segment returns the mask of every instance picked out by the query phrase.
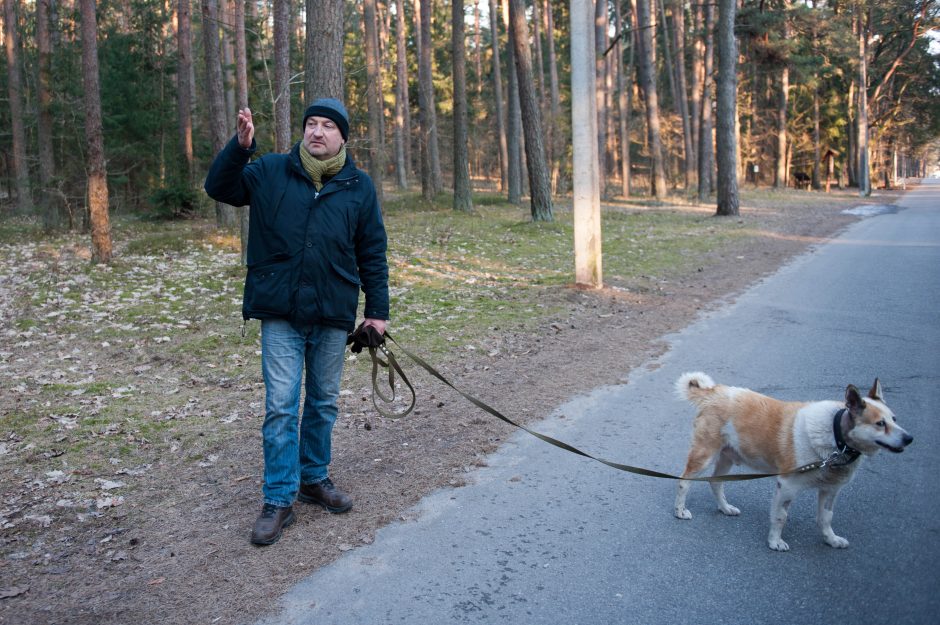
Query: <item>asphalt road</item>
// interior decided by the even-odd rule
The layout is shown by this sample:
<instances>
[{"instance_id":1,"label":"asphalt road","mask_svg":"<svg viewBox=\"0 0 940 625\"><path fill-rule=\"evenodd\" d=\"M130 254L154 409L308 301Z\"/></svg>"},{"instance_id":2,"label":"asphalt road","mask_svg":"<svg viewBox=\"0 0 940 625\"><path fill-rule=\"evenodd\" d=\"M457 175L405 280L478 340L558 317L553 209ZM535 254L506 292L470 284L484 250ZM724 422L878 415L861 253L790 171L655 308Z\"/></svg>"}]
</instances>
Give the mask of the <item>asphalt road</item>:
<instances>
[{"instance_id":1,"label":"asphalt road","mask_svg":"<svg viewBox=\"0 0 940 625\"><path fill-rule=\"evenodd\" d=\"M765 545L773 480L727 485L728 499L743 510L739 518L719 514L706 484L694 485L687 503L695 518L681 522L672 516L675 482L629 475L557 449L521 433L511 438L466 487L432 494L417 509L418 519L382 529L372 545L355 549L295 587L272 607L265 624L497 623L530 624L808 624L853 623L897 625L937 623L940 618L940 258L940 181L929 181L900 200L897 210L862 220L837 239L802 256L724 308L667 339L672 347L664 357L633 373L624 385L596 389L564 406L534 428L606 458L670 472L681 472L689 439L692 406L673 397L673 382L684 371L703 370L721 383L745 386L785 399L840 399L848 382L867 389L877 375L883 382L886 399L915 440L901 456L884 453L865 463L837 501L833 526L852 546L840 551L825 545L815 525L815 494L807 490L794 502L784 536L792 551L778 554Z\"/></svg>"}]
</instances>

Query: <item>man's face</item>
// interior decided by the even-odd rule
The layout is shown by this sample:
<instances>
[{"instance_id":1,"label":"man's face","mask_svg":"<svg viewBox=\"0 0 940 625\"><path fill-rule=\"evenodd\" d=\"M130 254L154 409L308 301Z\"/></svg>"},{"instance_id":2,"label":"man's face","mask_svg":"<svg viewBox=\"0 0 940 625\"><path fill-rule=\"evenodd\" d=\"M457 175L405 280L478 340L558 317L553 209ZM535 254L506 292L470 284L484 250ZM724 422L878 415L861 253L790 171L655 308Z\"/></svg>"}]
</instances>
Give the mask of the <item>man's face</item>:
<instances>
[{"instance_id":1,"label":"man's face","mask_svg":"<svg viewBox=\"0 0 940 625\"><path fill-rule=\"evenodd\" d=\"M317 116L312 116L307 119L304 133L303 146L311 155L320 160L326 160L338 154L344 143L343 138L338 126L328 118Z\"/></svg>"}]
</instances>

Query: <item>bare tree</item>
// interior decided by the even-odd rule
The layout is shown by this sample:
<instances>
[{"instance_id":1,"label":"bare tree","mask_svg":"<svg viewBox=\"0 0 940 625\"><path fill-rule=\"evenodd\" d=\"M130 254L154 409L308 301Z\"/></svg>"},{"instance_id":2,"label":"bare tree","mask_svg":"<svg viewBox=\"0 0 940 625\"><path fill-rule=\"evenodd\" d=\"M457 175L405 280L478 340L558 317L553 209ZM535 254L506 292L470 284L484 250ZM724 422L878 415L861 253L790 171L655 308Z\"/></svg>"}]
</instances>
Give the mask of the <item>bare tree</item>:
<instances>
[{"instance_id":1,"label":"bare tree","mask_svg":"<svg viewBox=\"0 0 940 625\"><path fill-rule=\"evenodd\" d=\"M534 221L553 221L553 216L550 178L544 148L539 102L533 79L531 53L529 47L529 33L525 16L525 5L523 0L509 0L511 27L519 89L530 191L531 214Z\"/></svg>"},{"instance_id":2,"label":"bare tree","mask_svg":"<svg viewBox=\"0 0 940 625\"><path fill-rule=\"evenodd\" d=\"M410 139L411 135L408 93L408 81L405 36L406 23L404 15L405 0L394 0L396 4L396 73L395 96L395 156L398 188L405 190L408 186L408 174L411 167L410 148Z\"/></svg>"},{"instance_id":3,"label":"bare tree","mask_svg":"<svg viewBox=\"0 0 940 625\"><path fill-rule=\"evenodd\" d=\"M368 134L369 138L369 174L373 181L380 204L384 201L383 186L383 177L385 162L384 127L384 104L382 96L382 75L379 56L380 56L377 28L375 0L363 0L363 14L367 78L367 96L369 120Z\"/></svg>"},{"instance_id":4,"label":"bare tree","mask_svg":"<svg viewBox=\"0 0 940 625\"><path fill-rule=\"evenodd\" d=\"M95 0L81 0L82 73L83 77L85 117L85 133L87 146L86 167L88 173L87 182L87 191L92 244L92 258L95 262L110 263L112 256L112 246L109 213L109 199L103 137L98 65L96 5Z\"/></svg>"},{"instance_id":5,"label":"bare tree","mask_svg":"<svg viewBox=\"0 0 940 625\"><path fill-rule=\"evenodd\" d=\"M597 122L599 167L598 172L601 198L607 198L607 179L608 161L607 138L608 111L607 100L608 93L607 84L607 64L608 24L609 5L608 0L597 0L595 7L595 53L596 89L595 93Z\"/></svg>"},{"instance_id":6,"label":"bare tree","mask_svg":"<svg viewBox=\"0 0 940 625\"><path fill-rule=\"evenodd\" d=\"M737 48L734 33L734 25L736 9L736 0L719 0L718 7L717 45L718 53L718 72L716 94L716 149L717 171L717 215L734 216L739 214L739 204L737 178L737 143L735 135L737 80Z\"/></svg>"},{"instance_id":7,"label":"bare tree","mask_svg":"<svg viewBox=\"0 0 940 625\"><path fill-rule=\"evenodd\" d=\"M518 75L515 69L515 52L513 40L514 34L510 25L509 6L509 0L503 0L502 7L503 21L507 31L507 38L509 43L507 51L507 122L506 126L507 142L507 198L510 203L516 205L521 204L523 190L522 185L522 148L521 144L522 124L519 99Z\"/></svg>"},{"instance_id":8,"label":"bare tree","mask_svg":"<svg viewBox=\"0 0 940 625\"><path fill-rule=\"evenodd\" d=\"M631 29L629 20L624 20L619 2L615 3L617 27L620 34L618 38L616 52L619 67L617 88L618 94L620 147L621 151L621 192L624 197L629 197L631 190L631 158L630 154L632 107L632 75L635 32ZM624 67L623 60L623 44L625 40L629 46L629 61ZM630 78L629 86L627 79L628 73Z\"/></svg>"},{"instance_id":9,"label":"bare tree","mask_svg":"<svg viewBox=\"0 0 940 625\"><path fill-rule=\"evenodd\" d=\"M234 0L234 28L236 79L236 105L239 110L248 107L247 46L245 24L245 0ZM249 206L243 206L239 212L241 259L242 264L247 264L247 246L249 230Z\"/></svg>"},{"instance_id":10,"label":"bare tree","mask_svg":"<svg viewBox=\"0 0 940 625\"><path fill-rule=\"evenodd\" d=\"M560 180L563 134L561 130L563 122L561 115L559 77L555 46L554 18L551 0L545 0L545 6L546 36L548 52L550 95L550 117L547 132L548 159L552 167L552 189L554 193L558 188Z\"/></svg>"},{"instance_id":11,"label":"bare tree","mask_svg":"<svg viewBox=\"0 0 940 625\"><path fill-rule=\"evenodd\" d=\"M16 13L15 0L4 0L4 21L8 76L8 90L11 116L10 120L13 142L13 159L18 211L25 214L31 207L31 192L26 150L26 141L23 111L22 82L19 62L19 38Z\"/></svg>"},{"instance_id":12,"label":"bare tree","mask_svg":"<svg viewBox=\"0 0 940 625\"><path fill-rule=\"evenodd\" d=\"M177 111L179 126L179 147L184 169L183 173L188 186L193 185L194 171L194 158L192 133L193 129L191 104L192 100L191 83L190 79L192 72L192 53L190 0L179 0L177 7L177 26L178 56L177 79Z\"/></svg>"},{"instance_id":13,"label":"bare tree","mask_svg":"<svg viewBox=\"0 0 940 625\"><path fill-rule=\"evenodd\" d=\"M466 96L465 45L464 7L463 0L452 0L452 55L454 91L453 95L454 139L453 160L454 172L454 193L453 206L455 210L469 212L473 209L470 184L468 154L468 118Z\"/></svg>"},{"instance_id":14,"label":"bare tree","mask_svg":"<svg viewBox=\"0 0 940 625\"><path fill-rule=\"evenodd\" d=\"M52 192L54 173L54 160L52 130L53 126L52 105L51 66L52 48L50 28L50 0L37 0L36 5L38 66L38 113L39 121L37 129L41 202L44 222L48 230L58 226L60 215Z\"/></svg>"},{"instance_id":15,"label":"bare tree","mask_svg":"<svg viewBox=\"0 0 940 625\"><path fill-rule=\"evenodd\" d=\"M274 0L273 5L274 65L274 88L275 148L276 152L287 152L291 146L290 46L289 41L291 30L291 4L289 0Z\"/></svg>"},{"instance_id":16,"label":"bare tree","mask_svg":"<svg viewBox=\"0 0 940 625\"><path fill-rule=\"evenodd\" d=\"M685 67L685 27L684 4L683 0L673 0L671 11L673 18L673 39L676 59L675 68L676 98L677 111L681 119L682 124L685 155L684 164L685 187L687 192L691 191L696 171L696 159L689 113L689 106L687 94L688 88Z\"/></svg>"},{"instance_id":17,"label":"bare tree","mask_svg":"<svg viewBox=\"0 0 940 625\"><path fill-rule=\"evenodd\" d=\"M651 189L653 196L659 199L665 198L667 192L661 135L659 107L653 60L653 31L651 27L650 0L637 0L636 9L639 32L638 45L639 59L639 78L646 102L647 129L651 156Z\"/></svg>"},{"instance_id":18,"label":"bare tree","mask_svg":"<svg viewBox=\"0 0 940 625\"><path fill-rule=\"evenodd\" d=\"M344 4L343 0L306 0L305 87L305 97L309 103L320 97L331 97L343 101L344 97Z\"/></svg>"}]
</instances>

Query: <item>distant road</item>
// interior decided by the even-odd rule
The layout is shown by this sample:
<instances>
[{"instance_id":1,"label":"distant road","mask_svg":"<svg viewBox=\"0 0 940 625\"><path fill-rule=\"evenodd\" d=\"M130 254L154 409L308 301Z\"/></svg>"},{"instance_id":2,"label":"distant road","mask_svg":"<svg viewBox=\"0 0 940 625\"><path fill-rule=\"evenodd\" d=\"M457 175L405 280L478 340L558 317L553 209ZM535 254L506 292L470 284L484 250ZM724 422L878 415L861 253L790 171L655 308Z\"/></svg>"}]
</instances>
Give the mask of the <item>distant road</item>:
<instances>
[{"instance_id":1,"label":"distant road","mask_svg":"<svg viewBox=\"0 0 940 625\"><path fill-rule=\"evenodd\" d=\"M704 370L719 382L749 387L785 399L839 399L849 382L867 389L877 375L882 379L887 400L916 441L900 456L881 454L863 466L837 502L833 528L852 543L848 550L833 550L822 541L815 526L815 496L807 491L794 503L784 536L793 551L776 554L765 545L772 480L728 485L729 500L743 510L739 518L720 515L705 484L694 486L687 502L695 518L681 522L672 516L675 482L631 476L559 450L522 434L512 437L465 488L441 491L423 500L417 521L397 524L380 531L371 545L355 549L293 588L263 624L437 624L448 623L707 625L718 624L935 624L940 616L940 256L940 180L929 180L903 197L896 212L865 218L833 241L803 255L729 305L670 338L672 347L665 356L632 375L628 384L596 389L560 408L556 415L532 427L606 458L671 472L682 471L694 409L673 397L672 383L685 370Z\"/></svg>"}]
</instances>

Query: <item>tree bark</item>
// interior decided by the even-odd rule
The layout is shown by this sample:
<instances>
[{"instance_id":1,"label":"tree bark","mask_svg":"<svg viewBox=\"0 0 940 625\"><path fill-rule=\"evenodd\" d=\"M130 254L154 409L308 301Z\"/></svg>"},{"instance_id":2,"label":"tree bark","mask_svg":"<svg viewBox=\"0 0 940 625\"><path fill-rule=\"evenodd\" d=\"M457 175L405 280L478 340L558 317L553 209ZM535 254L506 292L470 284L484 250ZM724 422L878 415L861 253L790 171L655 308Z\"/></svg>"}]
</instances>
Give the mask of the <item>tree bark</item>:
<instances>
[{"instance_id":1,"label":"tree bark","mask_svg":"<svg viewBox=\"0 0 940 625\"><path fill-rule=\"evenodd\" d=\"M419 60L419 106L421 114L421 136L422 150L424 154L422 174L422 192L425 200L430 201L443 190L443 184L440 163L435 99L433 81L433 70L431 52L433 44L431 36L432 0L420 0L420 36L421 42Z\"/></svg>"},{"instance_id":2,"label":"tree bark","mask_svg":"<svg viewBox=\"0 0 940 625\"><path fill-rule=\"evenodd\" d=\"M236 105L238 109L248 108L247 46L245 24L245 0L234 0L234 30L235 52ZM247 246L249 230L249 206L243 206L239 212L241 260L243 265L247 264Z\"/></svg>"},{"instance_id":3,"label":"tree bark","mask_svg":"<svg viewBox=\"0 0 940 625\"><path fill-rule=\"evenodd\" d=\"M344 0L306 0L306 10L305 81L305 96L309 104L320 97L331 97L344 102L344 86L345 82L343 61L344 55Z\"/></svg>"},{"instance_id":4,"label":"tree bark","mask_svg":"<svg viewBox=\"0 0 940 625\"><path fill-rule=\"evenodd\" d=\"M632 77L633 38L635 33L629 27L629 20L624 21L620 5L619 1L615 5L615 12L619 36L616 50L618 69L617 73L618 79L617 91L618 97L620 146L621 156L621 193L624 198L629 197L631 190L630 140L631 114L631 86L627 85L627 72L630 72ZM623 61L623 44L626 39L630 48L630 62L625 68Z\"/></svg>"},{"instance_id":5,"label":"tree bark","mask_svg":"<svg viewBox=\"0 0 940 625\"><path fill-rule=\"evenodd\" d=\"M97 25L94 0L81 0L82 73L83 77L85 117L85 135L87 146L86 166L88 174L87 181L88 204L91 227L92 251L92 261L100 263L110 263L112 258L112 246L109 213L109 199L103 137L100 94L97 43Z\"/></svg>"},{"instance_id":6,"label":"tree bark","mask_svg":"<svg viewBox=\"0 0 940 625\"><path fill-rule=\"evenodd\" d=\"M597 0L595 6L594 26L596 87L595 93L598 136L597 140L599 164L598 171L600 194L602 199L607 198L607 176L608 166L607 133L608 112L607 101L607 59L606 54L608 39L608 0Z\"/></svg>"},{"instance_id":7,"label":"tree bark","mask_svg":"<svg viewBox=\"0 0 940 625\"><path fill-rule=\"evenodd\" d=\"M676 96L677 110L682 122L685 157L684 158L684 172L686 192L690 192L695 181L696 167L695 151L692 143L693 135L689 116L688 89L685 67L685 28L684 3L680 0L673 0L671 12L672 12L674 25L673 34L676 61L675 65L676 81Z\"/></svg>"},{"instance_id":8,"label":"tree bark","mask_svg":"<svg viewBox=\"0 0 940 625\"><path fill-rule=\"evenodd\" d=\"M470 184L468 154L468 118L466 99L466 90L464 5L462 0L452 0L452 53L454 93L453 98L454 147L453 154L454 178L454 191L453 206L455 210L469 212L473 209Z\"/></svg>"},{"instance_id":9,"label":"tree bark","mask_svg":"<svg viewBox=\"0 0 940 625\"><path fill-rule=\"evenodd\" d=\"M561 157L563 150L562 142L564 135L561 131L563 122L561 116L559 78L555 47L554 20L551 0L546 0L545 6L546 36L548 51L549 79L550 87L550 119L547 130L548 142L548 157L552 167L552 187L553 193L558 191L560 183Z\"/></svg>"},{"instance_id":10,"label":"tree bark","mask_svg":"<svg viewBox=\"0 0 940 625\"><path fill-rule=\"evenodd\" d=\"M275 152L287 152L291 146L291 105L290 82L290 52L289 39L291 31L290 8L290 0L274 0L273 5L274 65L274 87L275 99L273 103L275 122Z\"/></svg>"},{"instance_id":11,"label":"tree bark","mask_svg":"<svg viewBox=\"0 0 940 625\"><path fill-rule=\"evenodd\" d=\"M775 166L775 179L774 186L779 189L787 187L787 111L789 99L789 59L785 58L780 69L780 86L776 116L777 122L777 144ZM784 39L788 40L790 32L789 0L783 0L782 10L784 18Z\"/></svg>"},{"instance_id":12,"label":"tree bark","mask_svg":"<svg viewBox=\"0 0 940 625\"><path fill-rule=\"evenodd\" d=\"M396 4L396 74L395 97L395 154L398 189L407 189L409 172L411 167L410 148L410 139L411 135L409 109L407 64L405 38L406 21L404 15L404 0L394 0Z\"/></svg>"},{"instance_id":13,"label":"tree bark","mask_svg":"<svg viewBox=\"0 0 940 625\"><path fill-rule=\"evenodd\" d=\"M220 52L217 0L202 0L202 26L205 58L210 140L213 151L216 154L222 150L226 141L226 133L225 110ZM218 201L216 207L217 226L222 227L231 227L234 223L234 211Z\"/></svg>"},{"instance_id":14,"label":"tree bark","mask_svg":"<svg viewBox=\"0 0 940 625\"><path fill-rule=\"evenodd\" d=\"M516 71L518 78L520 102L523 125L530 192L531 213L533 221L553 221L553 216L550 179L544 148L539 100L534 84L531 54L529 47L529 33L525 16L525 5L523 0L509 0L510 17L515 56Z\"/></svg>"},{"instance_id":15,"label":"tree bark","mask_svg":"<svg viewBox=\"0 0 940 625\"><path fill-rule=\"evenodd\" d=\"M19 33L16 11L16 0L4 0L4 34L7 59L9 105L10 109L10 121L13 143L13 164L17 201L16 205L19 212L25 214L32 208L31 190L26 151L26 142L22 93L22 80L20 68Z\"/></svg>"},{"instance_id":16,"label":"tree bark","mask_svg":"<svg viewBox=\"0 0 940 625\"><path fill-rule=\"evenodd\" d=\"M594 12L590 0L571 0L571 85L573 165L573 213L575 272L576 283L595 288L602 288L602 257L600 196L598 166L596 99L596 71L594 61L595 50L593 16Z\"/></svg>"},{"instance_id":17,"label":"tree bark","mask_svg":"<svg viewBox=\"0 0 940 625\"><path fill-rule=\"evenodd\" d=\"M739 214L739 203L737 179L737 144L735 132L737 81L737 48L734 33L734 27L736 8L736 0L718 0L718 26L717 30L718 66L716 109L717 204L717 214L724 216L735 216Z\"/></svg>"},{"instance_id":18,"label":"tree bark","mask_svg":"<svg viewBox=\"0 0 940 625\"><path fill-rule=\"evenodd\" d=\"M863 197L871 196L869 141L868 106L867 91L867 40L868 30L862 4L858 7L857 24L858 60L858 172L857 172L859 195Z\"/></svg>"},{"instance_id":19,"label":"tree bark","mask_svg":"<svg viewBox=\"0 0 940 625\"><path fill-rule=\"evenodd\" d=\"M36 4L38 63L38 118L37 131L40 186L40 200L44 224L48 231L57 228L62 220L53 191L55 170L52 131L53 125L51 71L52 49L50 26L50 0L37 0Z\"/></svg>"},{"instance_id":20,"label":"tree bark","mask_svg":"<svg viewBox=\"0 0 940 625\"><path fill-rule=\"evenodd\" d=\"M384 201L383 183L385 162L384 125L384 107L379 45L375 0L363 0L363 10L367 79L367 101L369 120L369 165L368 172L373 181L379 203L382 205Z\"/></svg>"},{"instance_id":21,"label":"tree bark","mask_svg":"<svg viewBox=\"0 0 940 625\"><path fill-rule=\"evenodd\" d=\"M508 44L507 55L507 152L508 158L507 173L508 180L507 197L510 204L517 205L521 204L522 192L522 173L521 118L519 98L518 75L515 69L515 47L513 41L514 36L510 23L508 0L503 0L503 18L507 33Z\"/></svg>"},{"instance_id":22,"label":"tree bark","mask_svg":"<svg viewBox=\"0 0 940 625\"><path fill-rule=\"evenodd\" d=\"M187 186L192 186L194 179L194 158L192 133L193 129L192 116L192 95L190 78L192 74L192 52L190 0L179 0L177 6L177 29L178 51L177 86L177 111L179 126L179 148L183 166L183 173Z\"/></svg>"},{"instance_id":23,"label":"tree bark","mask_svg":"<svg viewBox=\"0 0 940 625\"><path fill-rule=\"evenodd\" d=\"M705 44L704 53L701 108L701 118L699 138L699 156L698 193L700 201L706 201L708 197L714 188L714 159L712 105L713 61L713 54L714 9L712 5L708 4L703 7L704 17L704 34Z\"/></svg>"},{"instance_id":24,"label":"tree bark","mask_svg":"<svg viewBox=\"0 0 940 625\"><path fill-rule=\"evenodd\" d=\"M658 199L664 199L667 193L661 136L658 98L653 59L653 34L651 26L650 0L637 0L637 17L639 32L639 79L646 101L647 130L648 134L651 164L650 180L652 195Z\"/></svg>"},{"instance_id":25,"label":"tree bark","mask_svg":"<svg viewBox=\"0 0 940 625\"><path fill-rule=\"evenodd\" d=\"M500 190L505 192L508 188L508 152L505 108L502 93L502 83L498 24L499 24L497 5L496 0L489 0L489 7L492 43L494 101L495 107L494 116L496 120L499 148Z\"/></svg>"}]
</instances>

